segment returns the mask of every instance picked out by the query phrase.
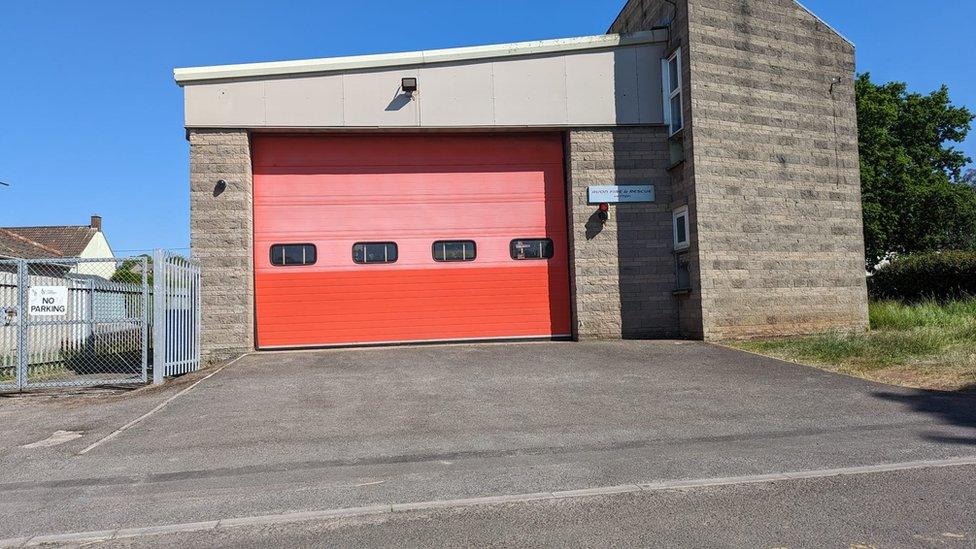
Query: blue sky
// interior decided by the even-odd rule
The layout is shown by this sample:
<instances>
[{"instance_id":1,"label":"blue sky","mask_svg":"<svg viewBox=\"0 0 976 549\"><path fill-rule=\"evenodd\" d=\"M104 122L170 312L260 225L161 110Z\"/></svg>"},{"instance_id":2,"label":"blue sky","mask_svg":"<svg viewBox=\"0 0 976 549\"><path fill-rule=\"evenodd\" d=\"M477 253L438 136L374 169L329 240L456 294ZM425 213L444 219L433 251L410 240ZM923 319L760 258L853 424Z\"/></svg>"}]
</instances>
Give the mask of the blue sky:
<instances>
[{"instance_id":1,"label":"blue sky","mask_svg":"<svg viewBox=\"0 0 976 549\"><path fill-rule=\"evenodd\" d=\"M47 224L84 224L91 213L103 214L106 234L119 255L154 247L183 248L188 246L188 153L182 125L182 92L172 81L173 67L307 58L494 43L603 33L625 0L496 0L490 3L447 0L324 2L319 0L282 2L171 0L164 2L36 0L4 3L0 10L0 179L14 185L0 188L0 226ZM951 0L920 3L916 0L806 0L805 4L857 44L859 71L870 71L876 81L903 80L914 90L925 92L947 82L955 102L976 110L976 40L972 32L976 1ZM962 147L976 159L976 134Z\"/></svg>"}]
</instances>

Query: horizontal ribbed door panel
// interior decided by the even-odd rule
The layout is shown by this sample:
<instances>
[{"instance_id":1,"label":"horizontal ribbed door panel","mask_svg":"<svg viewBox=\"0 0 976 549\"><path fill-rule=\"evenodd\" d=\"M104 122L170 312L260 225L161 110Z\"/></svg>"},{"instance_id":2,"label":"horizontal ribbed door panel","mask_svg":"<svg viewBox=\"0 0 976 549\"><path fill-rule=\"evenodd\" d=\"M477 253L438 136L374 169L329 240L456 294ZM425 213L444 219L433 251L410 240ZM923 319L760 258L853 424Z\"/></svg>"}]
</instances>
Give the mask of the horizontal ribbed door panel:
<instances>
[{"instance_id":1,"label":"horizontal ribbed door panel","mask_svg":"<svg viewBox=\"0 0 976 549\"><path fill-rule=\"evenodd\" d=\"M258 347L264 348L503 338L564 336L570 334L570 300L562 136L556 133L536 134L327 135L323 136L255 135L252 139L254 179L254 263ZM315 244L318 256L315 265L273 266L268 253L272 244ZM399 259L393 264L355 264L351 249L356 242L397 242ZM478 247L475 261L439 263L432 258L431 243L441 240L473 240ZM550 260L512 260L509 242L519 238L552 238L555 252Z\"/></svg>"}]
</instances>

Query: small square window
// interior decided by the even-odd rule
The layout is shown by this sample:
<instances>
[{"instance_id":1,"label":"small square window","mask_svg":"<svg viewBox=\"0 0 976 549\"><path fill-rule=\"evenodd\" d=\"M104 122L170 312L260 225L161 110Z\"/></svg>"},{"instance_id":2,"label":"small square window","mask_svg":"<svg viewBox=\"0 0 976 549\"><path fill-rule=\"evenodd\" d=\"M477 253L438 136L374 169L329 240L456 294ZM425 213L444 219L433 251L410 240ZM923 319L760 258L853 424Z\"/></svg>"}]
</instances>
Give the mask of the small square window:
<instances>
[{"instance_id":1,"label":"small square window","mask_svg":"<svg viewBox=\"0 0 976 549\"><path fill-rule=\"evenodd\" d=\"M443 262L464 261L473 261L476 257L476 245L474 241L435 241L432 246L432 256L435 261Z\"/></svg>"},{"instance_id":2,"label":"small square window","mask_svg":"<svg viewBox=\"0 0 976 549\"><path fill-rule=\"evenodd\" d=\"M512 240L510 244L510 252L512 259L520 260L548 259L553 257L554 253L554 247L551 239L546 238L544 239L520 239Z\"/></svg>"},{"instance_id":3,"label":"small square window","mask_svg":"<svg viewBox=\"0 0 976 549\"><path fill-rule=\"evenodd\" d=\"M316 262L316 247L312 244L276 244L271 246L270 251L270 261L273 266L288 266L311 265Z\"/></svg>"},{"instance_id":4,"label":"small square window","mask_svg":"<svg viewBox=\"0 0 976 549\"><path fill-rule=\"evenodd\" d=\"M364 242L354 244L352 248L352 256L354 263L360 264L393 263L397 261L398 253L398 248L396 243L392 242Z\"/></svg>"},{"instance_id":5,"label":"small square window","mask_svg":"<svg viewBox=\"0 0 976 549\"><path fill-rule=\"evenodd\" d=\"M683 206L673 212L673 222L674 250L686 249L689 245L689 233L688 210L687 206Z\"/></svg>"}]
</instances>

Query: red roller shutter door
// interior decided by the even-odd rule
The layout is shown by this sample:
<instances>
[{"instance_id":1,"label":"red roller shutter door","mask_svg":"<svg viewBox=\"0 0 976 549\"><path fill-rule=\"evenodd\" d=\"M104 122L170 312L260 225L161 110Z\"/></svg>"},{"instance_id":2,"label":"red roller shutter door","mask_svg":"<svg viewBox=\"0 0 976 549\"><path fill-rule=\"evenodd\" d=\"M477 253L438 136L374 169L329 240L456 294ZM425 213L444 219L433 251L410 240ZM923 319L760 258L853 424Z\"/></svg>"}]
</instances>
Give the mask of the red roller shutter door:
<instances>
[{"instance_id":1,"label":"red roller shutter door","mask_svg":"<svg viewBox=\"0 0 976 549\"><path fill-rule=\"evenodd\" d=\"M404 342L564 336L570 335L570 298L562 136L556 133L542 134L333 135L319 136L255 135L252 140L254 180L254 258L258 347L265 348ZM278 244L314 244L317 258L314 264L273 266L270 257L271 246ZM397 247L397 262L357 264L353 260L353 245L365 242L394 242ZM439 262L431 256L434 241L475 241L477 254L473 261ZM553 258L538 260L514 260L509 251L513 239L552 239Z\"/></svg>"}]
</instances>

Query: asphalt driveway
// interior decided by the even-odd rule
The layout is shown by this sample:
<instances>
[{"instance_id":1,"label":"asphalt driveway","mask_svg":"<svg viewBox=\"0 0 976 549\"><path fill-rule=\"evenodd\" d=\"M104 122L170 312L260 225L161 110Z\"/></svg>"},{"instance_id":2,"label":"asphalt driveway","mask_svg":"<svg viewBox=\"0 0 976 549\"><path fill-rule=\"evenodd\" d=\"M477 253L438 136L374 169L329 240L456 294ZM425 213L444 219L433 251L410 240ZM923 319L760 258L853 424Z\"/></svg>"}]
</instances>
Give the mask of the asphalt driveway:
<instances>
[{"instance_id":1,"label":"asphalt driveway","mask_svg":"<svg viewBox=\"0 0 976 549\"><path fill-rule=\"evenodd\" d=\"M0 537L160 524L308 510L573 489L668 480L774 473L976 455L976 398L893 388L702 343L625 341L601 343L538 343L412 347L252 354L231 365L130 428L81 456L76 453L172 396L180 385L90 404L52 400L0 400L0 419L6 431L0 446L0 516ZM82 436L54 446L22 447L69 426Z\"/></svg>"}]
</instances>

